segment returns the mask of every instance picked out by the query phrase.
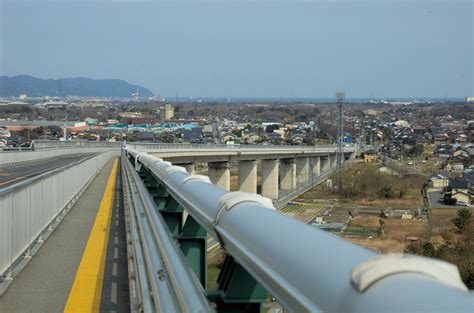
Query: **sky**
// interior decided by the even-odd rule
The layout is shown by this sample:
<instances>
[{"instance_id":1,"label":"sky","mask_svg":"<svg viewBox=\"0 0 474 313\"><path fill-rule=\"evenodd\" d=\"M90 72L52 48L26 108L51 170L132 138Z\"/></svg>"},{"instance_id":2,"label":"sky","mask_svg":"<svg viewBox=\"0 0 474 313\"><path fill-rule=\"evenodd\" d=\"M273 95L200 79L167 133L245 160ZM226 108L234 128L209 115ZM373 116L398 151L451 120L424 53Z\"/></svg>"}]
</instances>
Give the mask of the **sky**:
<instances>
[{"instance_id":1,"label":"sky","mask_svg":"<svg viewBox=\"0 0 474 313\"><path fill-rule=\"evenodd\" d=\"M0 0L0 75L10 76L24 74L42 78L88 77L95 78L115 78L141 85L162 96L225 97L333 97L336 90L345 90L347 98L414 98L463 97L474 94L474 35L473 30L474 0L391 0L275 1L225 0L217 1L181 0L118 1L38 0L30 2L23 0Z\"/></svg>"}]
</instances>

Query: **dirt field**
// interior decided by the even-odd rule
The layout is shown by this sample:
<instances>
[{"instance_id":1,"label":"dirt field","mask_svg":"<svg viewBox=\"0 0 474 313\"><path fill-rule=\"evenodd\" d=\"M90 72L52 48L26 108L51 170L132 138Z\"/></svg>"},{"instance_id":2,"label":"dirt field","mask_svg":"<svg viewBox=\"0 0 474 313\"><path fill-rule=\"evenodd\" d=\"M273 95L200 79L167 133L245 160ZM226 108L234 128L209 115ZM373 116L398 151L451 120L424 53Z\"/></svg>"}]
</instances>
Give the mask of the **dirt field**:
<instances>
[{"instance_id":1,"label":"dirt field","mask_svg":"<svg viewBox=\"0 0 474 313\"><path fill-rule=\"evenodd\" d=\"M408 242L407 237L416 237L420 240L429 241L435 245L440 245L444 243L443 235L444 237L448 230L452 229L452 220L457 214L457 209L432 209L429 221L423 220L404 220L397 218L391 218L383 219L385 226L385 234L378 238L369 239L367 238L360 238L342 237L345 239L382 253L395 252L403 252ZM372 216L365 217L357 216L348 224L352 227L379 227L379 218Z\"/></svg>"},{"instance_id":2,"label":"dirt field","mask_svg":"<svg viewBox=\"0 0 474 313\"><path fill-rule=\"evenodd\" d=\"M357 238L347 238L347 237L343 238L349 241L379 253L402 253L405 249L406 245L396 240L388 239L379 239Z\"/></svg>"},{"instance_id":3,"label":"dirt field","mask_svg":"<svg viewBox=\"0 0 474 313\"><path fill-rule=\"evenodd\" d=\"M431 209L430 216L430 230L433 235L439 234L439 235L453 227L452 220L454 218L457 216L457 209Z\"/></svg>"}]
</instances>

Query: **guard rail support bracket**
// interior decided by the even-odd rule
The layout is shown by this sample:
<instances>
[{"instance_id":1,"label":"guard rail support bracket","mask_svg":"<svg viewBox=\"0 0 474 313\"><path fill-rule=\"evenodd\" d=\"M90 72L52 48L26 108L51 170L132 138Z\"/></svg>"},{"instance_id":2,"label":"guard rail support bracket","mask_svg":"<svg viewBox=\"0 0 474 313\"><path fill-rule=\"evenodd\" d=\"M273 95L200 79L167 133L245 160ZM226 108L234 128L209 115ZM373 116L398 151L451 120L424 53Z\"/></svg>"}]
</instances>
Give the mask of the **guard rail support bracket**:
<instances>
[{"instance_id":1,"label":"guard rail support bracket","mask_svg":"<svg viewBox=\"0 0 474 313\"><path fill-rule=\"evenodd\" d=\"M267 299L267 292L240 264L236 262L232 256L227 255L222 265L217 281L217 290L209 294L208 298L213 299L217 306L217 311L221 313L241 312L264 313L263 306Z\"/></svg>"},{"instance_id":2,"label":"guard rail support bracket","mask_svg":"<svg viewBox=\"0 0 474 313\"><path fill-rule=\"evenodd\" d=\"M166 190L163 184L152 175L146 170L142 167L140 176L144 182L158 209L165 221L174 239L178 239L181 234L183 226L183 214L184 210L169 194Z\"/></svg>"},{"instance_id":3,"label":"guard rail support bracket","mask_svg":"<svg viewBox=\"0 0 474 313\"><path fill-rule=\"evenodd\" d=\"M351 275L351 280L352 284L357 291L362 293L367 289L378 281L383 279L388 276L405 273L414 273L428 276L442 283L467 292L468 290L462 281L457 267L447 262L406 254L388 254L377 256L366 261L353 268Z\"/></svg>"}]
</instances>

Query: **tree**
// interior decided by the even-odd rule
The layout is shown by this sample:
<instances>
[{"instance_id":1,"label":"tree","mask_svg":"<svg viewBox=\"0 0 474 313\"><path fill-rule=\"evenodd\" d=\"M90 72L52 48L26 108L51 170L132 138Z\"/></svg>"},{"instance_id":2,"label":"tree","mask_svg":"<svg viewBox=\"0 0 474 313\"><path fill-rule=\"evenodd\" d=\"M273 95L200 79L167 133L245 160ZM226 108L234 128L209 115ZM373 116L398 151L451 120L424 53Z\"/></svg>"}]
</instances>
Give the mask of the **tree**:
<instances>
[{"instance_id":1,"label":"tree","mask_svg":"<svg viewBox=\"0 0 474 313\"><path fill-rule=\"evenodd\" d=\"M265 129L266 134L267 133L272 133L274 130L278 130L279 128L280 127L276 124L270 124L272 125L267 125Z\"/></svg>"},{"instance_id":2,"label":"tree","mask_svg":"<svg viewBox=\"0 0 474 313\"><path fill-rule=\"evenodd\" d=\"M472 215L472 214L469 208L464 208L457 211L458 216L452 220L452 221L458 232L459 233L463 233L466 228L466 227L470 222Z\"/></svg>"},{"instance_id":3,"label":"tree","mask_svg":"<svg viewBox=\"0 0 474 313\"><path fill-rule=\"evenodd\" d=\"M444 203L447 205L456 205L457 201L457 199L452 197L452 195L447 193L447 194L444 195Z\"/></svg>"},{"instance_id":4,"label":"tree","mask_svg":"<svg viewBox=\"0 0 474 313\"><path fill-rule=\"evenodd\" d=\"M379 227L377 228L377 232L378 236L380 236L385 233L385 222L381 219L379 219Z\"/></svg>"}]
</instances>

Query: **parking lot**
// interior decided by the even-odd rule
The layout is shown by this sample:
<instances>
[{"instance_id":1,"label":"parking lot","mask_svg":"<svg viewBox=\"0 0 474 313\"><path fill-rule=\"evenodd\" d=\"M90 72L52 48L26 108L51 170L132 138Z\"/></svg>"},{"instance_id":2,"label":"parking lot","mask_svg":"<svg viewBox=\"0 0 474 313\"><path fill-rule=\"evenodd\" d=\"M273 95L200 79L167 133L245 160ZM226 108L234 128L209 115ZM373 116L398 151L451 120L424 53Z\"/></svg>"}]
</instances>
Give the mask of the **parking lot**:
<instances>
[{"instance_id":1,"label":"parking lot","mask_svg":"<svg viewBox=\"0 0 474 313\"><path fill-rule=\"evenodd\" d=\"M430 204L431 207L436 208L451 208L449 209L456 208L471 207L473 206L467 206L461 205L455 204L457 205L446 205L443 203L439 202L439 199L442 198L443 195L442 195L441 191L429 191L431 192L427 192L427 194Z\"/></svg>"}]
</instances>

